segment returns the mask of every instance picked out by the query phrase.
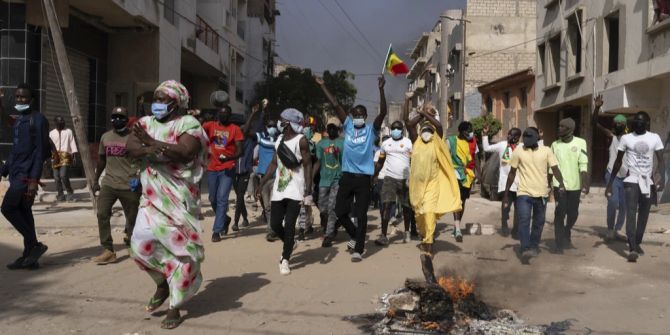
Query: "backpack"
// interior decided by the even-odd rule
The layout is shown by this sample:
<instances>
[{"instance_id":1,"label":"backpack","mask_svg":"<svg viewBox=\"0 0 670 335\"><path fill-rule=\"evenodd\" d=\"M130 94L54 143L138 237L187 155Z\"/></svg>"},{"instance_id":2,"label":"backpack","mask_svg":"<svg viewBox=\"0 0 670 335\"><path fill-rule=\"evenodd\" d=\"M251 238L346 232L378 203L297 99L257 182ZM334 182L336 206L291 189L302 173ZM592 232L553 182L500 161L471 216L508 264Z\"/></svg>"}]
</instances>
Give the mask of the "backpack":
<instances>
[{"instance_id":1,"label":"backpack","mask_svg":"<svg viewBox=\"0 0 670 335\"><path fill-rule=\"evenodd\" d=\"M43 163L51 158L52 150L54 146L48 135L43 139L42 147ZM30 116L29 123L29 132L33 145L35 145L37 134L37 130L34 119L35 116L38 112L33 111ZM43 122L46 122L47 129L49 129L49 125L48 121L45 117Z\"/></svg>"}]
</instances>

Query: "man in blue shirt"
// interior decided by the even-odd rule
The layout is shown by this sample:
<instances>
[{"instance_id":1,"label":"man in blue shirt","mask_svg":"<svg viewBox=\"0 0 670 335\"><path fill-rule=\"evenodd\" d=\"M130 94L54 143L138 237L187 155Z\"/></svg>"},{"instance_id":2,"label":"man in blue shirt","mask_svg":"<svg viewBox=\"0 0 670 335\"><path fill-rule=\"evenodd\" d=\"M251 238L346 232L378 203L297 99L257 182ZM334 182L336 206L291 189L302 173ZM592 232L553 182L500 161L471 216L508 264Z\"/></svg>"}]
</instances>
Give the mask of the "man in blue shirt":
<instances>
[{"instance_id":1,"label":"man in blue shirt","mask_svg":"<svg viewBox=\"0 0 670 335\"><path fill-rule=\"evenodd\" d=\"M1 208L1 212L6 218L24 238L24 247L23 254L12 263L7 265L9 270L24 269L35 269L39 267L38 260L47 250L47 246L37 241L32 209L42 171L44 161L49 158L51 150L50 140L48 136L49 128L48 122L44 116L31 108L32 92L28 84L19 84L15 92L15 109L19 114L13 123L13 144L9 157L1 170L2 177L8 177L10 186L5 195ZM0 113L5 121L11 122L11 118L5 115L0 103ZM5 95L0 92L0 98Z\"/></svg>"},{"instance_id":2,"label":"man in blue shirt","mask_svg":"<svg viewBox=\"0 0 670 335\"><path fill-rule=\"evenodd\" d=\"M278 135L277 122L268 118L265 121L265 130L256 133L256 141L259 147L258 154L259 161L256 172L258 178L261 179L266 173L269 165L275 153L275 145ZM257 185L261 190L261 204L263 208L263 216L267 225L267 231L266 240L272 242L278 239L276 235L272 230L270 226L270 209L272 189L274 182L274 177L267 179L266 183Z\"/></svg>"},{"instance_id":3,"label":"man in blue shirt","mask_svg":"<svg viewBox=\"0 0 670 335\"><path fill-rule=\"evenodd\" d=\"M367 210L370 199L370 188L374 171L374 144L379 134L384 119L387 113L387 108L384 90L385 80L383 76L378 79L378 84L380 95L380 112L372 125L365 123L367 116L367 109L361 105L355 106L348 115L329 90L328 90L322 78L315 77L315 79L334 108L338 117L343 124L343 130L345 135L342 162L342 175L336 201L335 210L338 220L338 224L343 226L352 239L347 246L353 250L351 262L361 262L364 248L367 226ZM355 198L354 211L357 221L357 227L352 223L349 213Z\"/></svg>"}]
</instances>

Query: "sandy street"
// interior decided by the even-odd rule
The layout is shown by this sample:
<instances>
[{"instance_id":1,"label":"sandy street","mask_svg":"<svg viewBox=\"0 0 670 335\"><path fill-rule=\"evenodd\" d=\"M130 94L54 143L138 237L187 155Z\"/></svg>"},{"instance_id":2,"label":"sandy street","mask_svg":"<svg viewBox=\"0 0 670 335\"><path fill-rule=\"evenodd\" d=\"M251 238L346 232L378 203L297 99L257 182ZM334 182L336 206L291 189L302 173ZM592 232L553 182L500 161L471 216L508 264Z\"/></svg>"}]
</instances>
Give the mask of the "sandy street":
<instances>
[{"instance_id":1,"label":"sandy street","mask_svg":"<svg viewBox=\"0 0 670 335\"><path fill-rule=\"evenodd\" d=\"M8 271L4 265L18 256L20 237L3 218L0 230L0 334L357 334L363 331L344 317L375 311L375 297L401 286L405 278L421 276L416 240L406 245L397 240L387 248L379 248L371 242L378 236L379 212L370 210L370 239L363 263L352 263L346 250L344 233L340 232L337 246L326 249L320 248L320 238L314 238L299 244L292 260L292 275L281 277L277 267L282 245L264 241L265 227L256 225L229 236L216 245L206 241L206 260L203 266L204 282L197 296L184 307L185 322L174 332L159 329L162 313L152 316L144 312L144 305L153 292L153 283L127 256L127 251L121 245L123 217L114 217L114 235L120 262L99 267L88 260L99 253L97 224L89 203L83 202L49 208L43 203L35 207L39 238L50 247L37 271ZM601 238L605 225L605 201L601 190L594 189L583 205L573 239L577 248L562 255L551 254L548 248L553 242L552 225L545 226L542 254L529 265L521 265L514 251L517 241L499 236L465 236L465 242L457 245L448 232L451 217L443 217L435 264L437 268L445 267L475 281L484 299L495 306L513 309L530 324L546 324L554 321L573 320L573 334L667 334L670 323L670 281L670 234L652 233L668 227L668 216L652 214L643 246L647 253L635 264L627 263L623 256L624 243L604 244ZM463 222L495 223L499 227L500 204L474 197L468 204ZM206 232L210 233L213 217L209 215L203 223ZM547 220L554 220L552 203L548 209ZM259 211L253 209L252 224Z\"/></svg>"}]
</instances>

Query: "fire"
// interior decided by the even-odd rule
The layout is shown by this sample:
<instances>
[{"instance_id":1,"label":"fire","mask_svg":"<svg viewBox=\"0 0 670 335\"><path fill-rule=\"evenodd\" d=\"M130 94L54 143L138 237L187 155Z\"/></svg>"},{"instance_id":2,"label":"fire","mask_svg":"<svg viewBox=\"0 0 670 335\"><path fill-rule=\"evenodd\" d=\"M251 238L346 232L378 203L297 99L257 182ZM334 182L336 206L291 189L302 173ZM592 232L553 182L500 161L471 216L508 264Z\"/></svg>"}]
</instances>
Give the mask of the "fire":
<instances>
[{"instance_id":1,"label":"fire","mask_svg":"<svg viewBox=\"0 0 670 335\"><path fill-rule=\"evenodd\" d=\"M472 283L464 279L451 276L447 277L441 276L438 280L438 284L449 294L454 302L457 302L464 298L469 296L474 293L475 285Z\"/></svg>"}]
</instances>

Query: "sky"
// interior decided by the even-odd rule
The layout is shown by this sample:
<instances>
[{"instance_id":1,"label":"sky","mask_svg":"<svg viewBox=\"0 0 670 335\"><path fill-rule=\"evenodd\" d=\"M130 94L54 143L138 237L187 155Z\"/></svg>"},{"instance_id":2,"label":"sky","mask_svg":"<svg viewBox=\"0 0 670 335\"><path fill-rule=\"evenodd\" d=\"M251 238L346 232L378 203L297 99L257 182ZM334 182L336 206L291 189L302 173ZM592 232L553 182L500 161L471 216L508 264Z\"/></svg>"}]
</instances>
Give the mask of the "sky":
<instances>
[{"instance_id":1,"label":"sky","mask_svg":"<svg viewBox=\"0 0 670 335\"><path fill-rule=\"evenodd\" d=\"M392 43L394 50L410 68L414 62L407 55L422 33L432 30L442 12L448 9L463 8L466 0L277 0L277 6L281 14L278 18L276 27L277 55L276 63L286 63L305 68L311 68L313 72L344 70L355 74L354 83L358 91L356 103L365 105L371 113L376 113L379 101L377 77L381 74L389 44ZM402 102L408 82L404 75L396 77L386 74L386 93L387 101Z\"/></svg>"}]
</instances>

